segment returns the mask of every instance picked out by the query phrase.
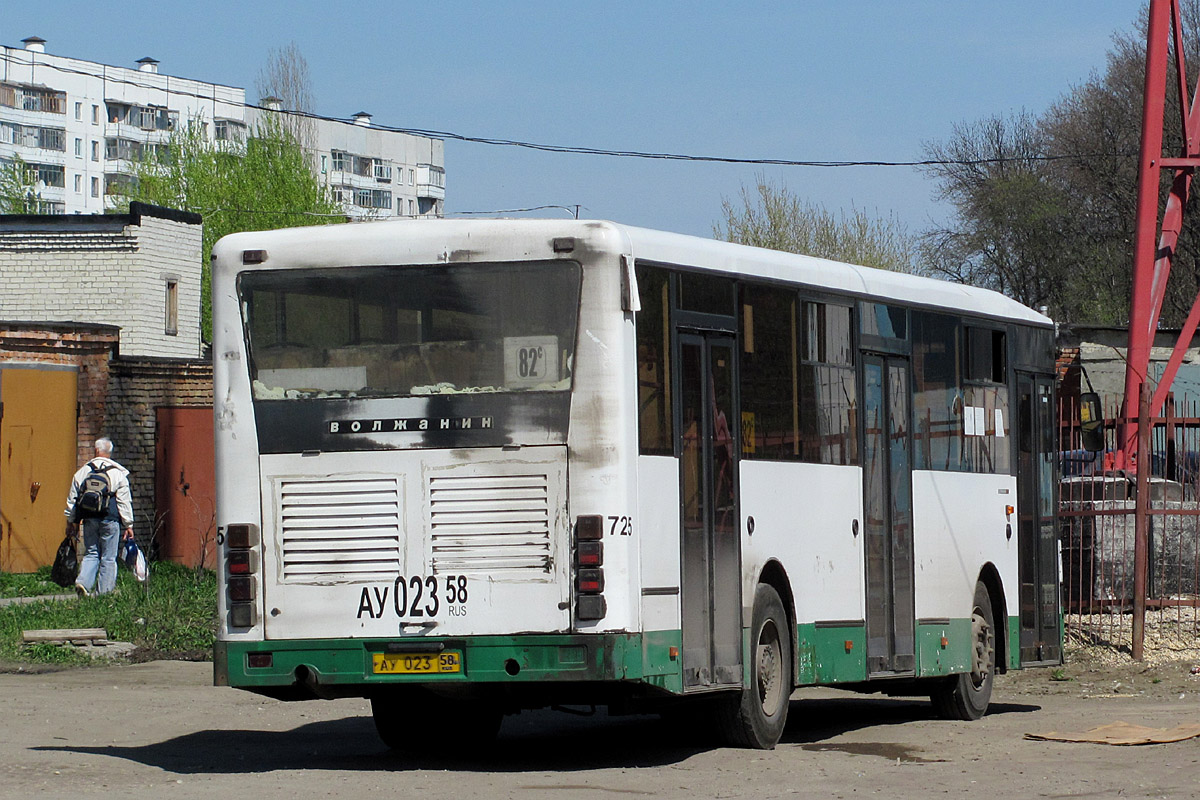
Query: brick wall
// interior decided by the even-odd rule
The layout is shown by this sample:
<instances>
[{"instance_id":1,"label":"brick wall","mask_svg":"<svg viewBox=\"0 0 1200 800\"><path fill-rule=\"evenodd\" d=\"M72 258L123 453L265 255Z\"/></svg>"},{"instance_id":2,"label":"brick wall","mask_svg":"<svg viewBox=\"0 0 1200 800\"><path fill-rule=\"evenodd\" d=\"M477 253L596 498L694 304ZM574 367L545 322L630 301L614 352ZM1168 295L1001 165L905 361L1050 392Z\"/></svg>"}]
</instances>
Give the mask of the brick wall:
<instances>
[{"instance_id":1,"label":"brick wall","mask_svg":"<svg viewBox=\"0 0 1200 800\"><path fill-rule=\"evenodd\" d=\"M198 215L133 204L137 212L124 215L36 216L0 215L0 320L81 321L119 326L121 330L120 352L128 356L147 357L196 358L200 356L201 227ZM166 334L166 289L168 280L177 281L178 333Z\"/></svg>"},{"instance_id":2,"label":"brick wall","mask_svg":"<svg viewBox=\"0 0 1200 800\"><path fill-rule=\"evenodd\" d=\"M78 464L93 456L93 443L105 430L106 397L108 392L110 362L117 348L119 332L115 326L72 324L44 324L0 322L0 364L51 364L75 367L77 373L78 415L76 422Z\"/></svg>"},{"instance_id":3,"label":"brick wall","mask_svg":"<svg viewBox=\"0 0 1200 800\"><path fill-rule=\"evenodd\" d=\"M114 440L116 460L130 470L135 520L135 534L140 546L148 548L154 534L155 484L156 409L160 406L211 406L213 401L212 366L208 360L189 360L135 359L122 357L113 361L110 366L106 408L107 434Z\"/></svg>"},{"instance_id":4,"label":"brick wall","mask_svg":"<svg viewBox=\"0 0 1200 800\"><path fill-rule=\"evenodd\" d=\"M137 231L138 252L128 279L134 290L127 294L122 313L125 319L138 321L122 331L121 354L133 356L162 356L182 358L196 358L200 355L201 305L201 226L142 215ZM175 334L166 334L166 288L169 280L177 284L177 321Z\"/></svg>"}]
</instances>

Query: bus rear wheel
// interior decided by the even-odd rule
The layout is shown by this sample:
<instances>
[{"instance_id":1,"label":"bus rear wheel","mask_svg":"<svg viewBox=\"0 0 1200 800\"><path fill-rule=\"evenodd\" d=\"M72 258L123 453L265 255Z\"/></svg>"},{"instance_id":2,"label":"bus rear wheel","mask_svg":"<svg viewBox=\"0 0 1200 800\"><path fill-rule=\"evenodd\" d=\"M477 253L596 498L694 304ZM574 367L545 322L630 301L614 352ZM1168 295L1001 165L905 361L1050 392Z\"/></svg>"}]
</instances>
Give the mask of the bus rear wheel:
<instances>
[{"instance_id":1,"label":"bus rear wheel","mask_svg":"<svg viewBox=\"0 0 1200 800\"><path fill-rule=\"evenodd\" d=\"M990 701L995 671L995 622L989 594L982 582L976 585L971 621L972 625L971 671L951 677L930 694L936 714L944 719L975 721L985 714Z\"/></svg>"},{"instance_id":2,"label":"bus rear wheel","mask_svg":"<svg viewBox=\"0 0 1200 800\"><path fill-rule=\"evenodd\" d=\"M761 582L756 588L750 635L750 655L749 683L740 694L723 701L719 711L721 731L725 740L733 746L757 749L774 749L781 737L785 726L790 696L793 686L791 640L786 611L776 589Z\"/></svg>"},{"instance_id":3,"label":"bus rear wheel","mask_svg":"<svg viewBox=\"0 0 1200 800\"><path fill-rule=\"evenodd\" d=\"M371 696L372 715L377 732L386 746L395 751L420 753L444 747L447 742L454 742L459 749L486 745L495 739L504 715L499 707L486 701L445 698L420 689L405 687L392 691L381 691Z\"/></svg>"}]
</instances>

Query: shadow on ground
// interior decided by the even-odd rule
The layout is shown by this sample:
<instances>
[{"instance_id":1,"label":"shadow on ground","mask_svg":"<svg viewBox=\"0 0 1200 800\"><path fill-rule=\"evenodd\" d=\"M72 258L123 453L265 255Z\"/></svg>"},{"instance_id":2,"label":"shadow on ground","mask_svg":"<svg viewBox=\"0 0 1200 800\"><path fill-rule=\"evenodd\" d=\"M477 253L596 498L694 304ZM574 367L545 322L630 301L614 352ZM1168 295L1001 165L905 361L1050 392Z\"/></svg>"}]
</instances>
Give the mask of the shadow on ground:
<instances>
[{"instance_id":1,"label":"shadow on ground","mask_svg":"<svg viewBox=\"0 0 1200 800\"><path fill-rule=\"evenodd\" d=\"M378 739L371 718L366 716L310 723L287 731L241 730L205 730L142 746L43 746L34 750L93 754L125 759L177 774L232 774L295 770L405 771L426 769L517 773L553 771L564 772L611 768L644 768L680 763L697 754L720 746L710 728L690 722L654 716L610 717L602 712L587 718L539 710L507 718L496 741L485 748L465 748L449 742L435 754L406 754L387 750ZM901 752L887 743L860 747L830 740L855 730L928 721L934 718L928 702L850 695L842 699L806 699L792 702L781 746L798 745L809 751L837 750L914 761L924 760L908 751ZM1024 713L1039 709L1035 705L993 704L991 714ZM420 737L420 721L414 721L413 736Z\"/></svg>"},{"instance_id":2,"label":"shadow on ground","mask_svg":"<svg viewBox=\"0 0 1200 800\"><path fill-rule=\"evenodd\" d=\"M888 698L876 695L862 695L849 694L839 697L793 700L789 710L788 724L781 743L806 744L822 742L852 731L883 726L907 724L922 721L941 721L934 712L931 703L925 699ZM1042 706L1030 704L992 702L988 710L988 716L1037 712Z\"/></svg>"}]
</instances>

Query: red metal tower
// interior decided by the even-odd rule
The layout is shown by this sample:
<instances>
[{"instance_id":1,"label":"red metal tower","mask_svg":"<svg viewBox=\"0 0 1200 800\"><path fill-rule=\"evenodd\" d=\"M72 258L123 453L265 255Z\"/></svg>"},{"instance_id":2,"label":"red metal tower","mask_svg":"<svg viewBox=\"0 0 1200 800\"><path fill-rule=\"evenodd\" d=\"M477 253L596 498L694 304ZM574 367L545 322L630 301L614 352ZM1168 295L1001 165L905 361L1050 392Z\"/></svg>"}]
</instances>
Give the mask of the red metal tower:
<instances>
[{"instance_id":1,"label":"red metal tower","mask_svg":"<svg viewBox=\"0 0 1200 800\"><path fill-rule=\"evenodd\" d=\"M1149 353L1158 326L1172 259L1179 236L1194 171L1200 164L1200 82L1190 95L1187 83L1179 0L1150 0L1141 143L1134 246L1133 281L1122 424L1118 440L1118 466L1132 466L1137 449L1137 421L1140 392L1148 377ZM1154 417L1161 408L1200 320L1200 295L1196 296L1173 351L1150 402L1149 415ZM1163 157L1165 99L1169 72L1177 85L1184 147L1178 157ZM1172 182L1159 227L1159 194L1163 170L1171 171ZM1169 65L1172 48L1175 55L1173 71Z\"/></svg>"}]
</instances>

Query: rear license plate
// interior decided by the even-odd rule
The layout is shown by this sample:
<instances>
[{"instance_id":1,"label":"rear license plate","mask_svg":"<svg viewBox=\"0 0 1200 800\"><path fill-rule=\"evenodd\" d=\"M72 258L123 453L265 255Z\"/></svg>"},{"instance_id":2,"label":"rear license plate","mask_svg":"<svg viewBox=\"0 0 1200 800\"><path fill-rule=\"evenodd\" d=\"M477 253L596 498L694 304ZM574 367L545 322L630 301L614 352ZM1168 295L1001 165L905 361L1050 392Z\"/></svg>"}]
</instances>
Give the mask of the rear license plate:
<instances>
[{"instance_id":1,"label":"rear license plate","mask_svg":"<svg viewBox=\"0 0 1200 800\"><path fill-rule=\"evenodd\" d=\"M460 651L446 651L439 653L398 654L386 653L372 653L372 668L374 674L441 674L461 672L462 660Z\"/></svg>"}]
</instances>

